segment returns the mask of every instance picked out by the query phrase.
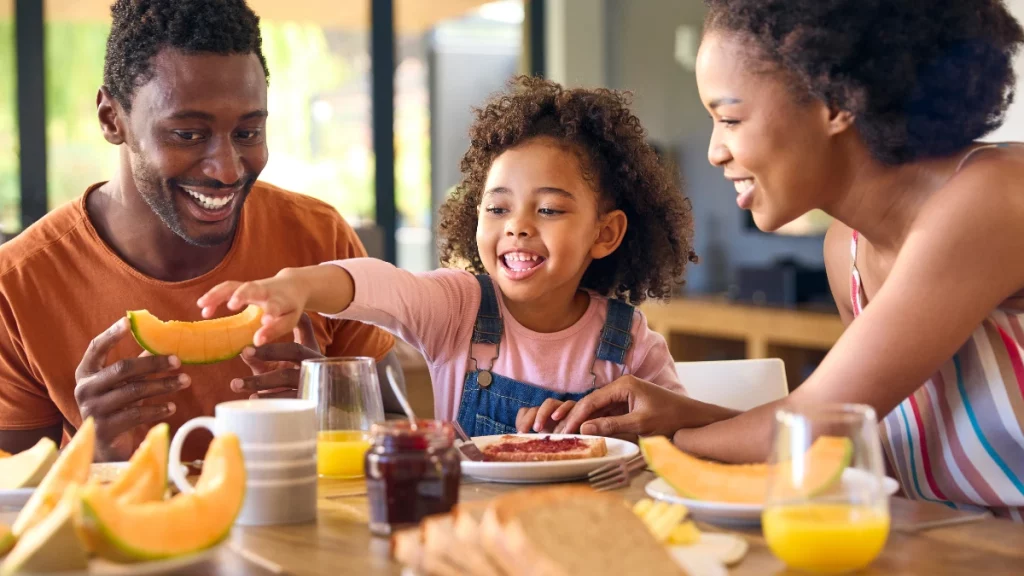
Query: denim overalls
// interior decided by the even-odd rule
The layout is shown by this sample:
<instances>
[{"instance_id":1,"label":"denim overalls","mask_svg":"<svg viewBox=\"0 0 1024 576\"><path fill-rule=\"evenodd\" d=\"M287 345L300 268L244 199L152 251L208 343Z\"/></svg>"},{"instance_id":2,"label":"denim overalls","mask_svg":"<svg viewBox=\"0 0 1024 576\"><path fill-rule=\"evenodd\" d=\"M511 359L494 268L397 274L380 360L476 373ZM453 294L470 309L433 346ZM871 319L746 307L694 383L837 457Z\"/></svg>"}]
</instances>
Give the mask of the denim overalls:
<instances>
[{"instance_id":1,"label":"denim overalls","mask_svg":"<svg viewBox=\"0 0 1024 576\"><path fill-rule=\"evenodd\" d=\"M477 436L516 433L515 423L519 408L540 406L547 398L578 401L594 389L579 393L562 393L523 383L490 371L500 352L500 342L503 332L503 323L492 280L485 274L477 277L481 290L481 301L473 331L470 356L474 363L465 380L457 420L469 436ZM595 358L617 364L625 371L624 363L627 352L632 344L631 329L634 313L634 307L620 300L609 298L607 317L599 338ZM490 363L484 370L474 351L477 344L494 345L494 351Z\"/></svg>"}]
</instances>

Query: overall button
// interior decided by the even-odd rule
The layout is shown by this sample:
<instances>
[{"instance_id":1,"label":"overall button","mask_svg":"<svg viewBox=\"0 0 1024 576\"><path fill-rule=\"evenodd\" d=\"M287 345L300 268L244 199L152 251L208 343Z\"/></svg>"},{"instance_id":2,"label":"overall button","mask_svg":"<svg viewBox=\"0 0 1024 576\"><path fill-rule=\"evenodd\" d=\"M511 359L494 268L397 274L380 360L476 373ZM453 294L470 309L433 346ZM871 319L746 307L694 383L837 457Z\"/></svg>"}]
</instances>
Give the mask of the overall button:
<instances>
[{"instance_id":1,"label":"overall button","mask_svg":"<svg viewBox=\"0 0 1024 576\"><path fill-rule=\"evenodd\" d=\"M478 377L478 383L481 388L486 388L490 386L492 382L492 374L488 371L484 370L479 372Z\"/></svg>"}]
</instances>

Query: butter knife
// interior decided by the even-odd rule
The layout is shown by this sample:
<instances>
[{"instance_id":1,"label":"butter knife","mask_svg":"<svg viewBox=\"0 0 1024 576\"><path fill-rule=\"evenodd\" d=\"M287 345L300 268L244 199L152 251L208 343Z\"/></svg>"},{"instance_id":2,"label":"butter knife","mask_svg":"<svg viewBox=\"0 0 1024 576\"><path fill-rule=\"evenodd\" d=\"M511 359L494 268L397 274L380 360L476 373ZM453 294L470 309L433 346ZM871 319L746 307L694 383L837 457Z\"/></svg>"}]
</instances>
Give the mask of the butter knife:
<instances>
[{"instance_id":1,"label":"butter knife","mask_svg":"<svg viewBox=\"0 0 1024 576\"><path fill-rule=\"evenodd\" d=\"M458 422L453 420L452 425L458 437L462 442L458 447L460 454L467 459L473 461L485 461L484 455L481 451L465 432Z\"/></svg>"}]
</instances>

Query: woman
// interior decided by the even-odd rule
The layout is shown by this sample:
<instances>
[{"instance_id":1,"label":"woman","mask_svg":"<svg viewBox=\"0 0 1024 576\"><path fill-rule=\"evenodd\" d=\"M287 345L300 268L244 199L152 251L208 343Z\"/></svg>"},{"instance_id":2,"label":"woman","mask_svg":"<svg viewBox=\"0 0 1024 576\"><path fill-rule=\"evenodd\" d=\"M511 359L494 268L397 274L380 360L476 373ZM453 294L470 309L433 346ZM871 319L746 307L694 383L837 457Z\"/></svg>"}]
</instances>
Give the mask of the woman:
<instances>
[{"instance_id":1,"label":"woman","mask_svg":"<svg viewBox=\"0 0 1024 576\"><path fill-rule=\"evenodd\" d=\"M825 238L825 260L832 290L848 328L812 376L786 399L742 414L677 396L636 380L621 381L579 402L559 429L606 434L666 434L682 449L701 456L732 462L764 461L768 453L775 410L844 402L866 403L885 416L881 429L888 460L909 496L951 504L983 506L1021 522L1024 487L1024 146L979 144L975 141L999 126L1013 93L1012 59L1024 38L1024 32L999 0L710 0L696 75L701 97L715 124L708 157L734 183L740 208L751 210L759 229L772 231L812 209L822 209L836 219Z\"/></svg>"}]
</instances>

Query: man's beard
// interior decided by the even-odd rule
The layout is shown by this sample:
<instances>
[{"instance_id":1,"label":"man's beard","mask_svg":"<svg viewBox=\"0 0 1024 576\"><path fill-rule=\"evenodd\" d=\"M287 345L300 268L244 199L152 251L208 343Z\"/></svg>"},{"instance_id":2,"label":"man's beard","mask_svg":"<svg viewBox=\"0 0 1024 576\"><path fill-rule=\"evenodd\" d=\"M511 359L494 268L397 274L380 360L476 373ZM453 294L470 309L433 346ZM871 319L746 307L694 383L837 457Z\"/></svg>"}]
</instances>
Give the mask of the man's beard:
<instances>
[{"instance_id":1,"label":"man's beard","mask_svg":"<svg viewBox=\"0 0 1024 576\"><path fill-rule=\"evenodd\" d=\"M134 170L136 186L142 198L163 223L168 228L188 244L197 247L214 247L232 241L239 222L242 207L255 182L255 177L244 176L245 183L237 194L242 196L236 200L236 207L230 217L231 225L227 231L204 234L192 234L185 227L180 209L176 200L177 190L182 190L182 185L212 188L237 188L236 183L226 186L215 180L202 180L162 179L147 165L140 161Z\"/></svg>"}]
</instances>

